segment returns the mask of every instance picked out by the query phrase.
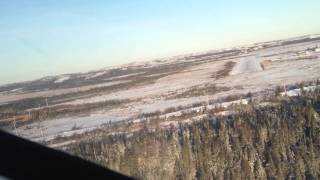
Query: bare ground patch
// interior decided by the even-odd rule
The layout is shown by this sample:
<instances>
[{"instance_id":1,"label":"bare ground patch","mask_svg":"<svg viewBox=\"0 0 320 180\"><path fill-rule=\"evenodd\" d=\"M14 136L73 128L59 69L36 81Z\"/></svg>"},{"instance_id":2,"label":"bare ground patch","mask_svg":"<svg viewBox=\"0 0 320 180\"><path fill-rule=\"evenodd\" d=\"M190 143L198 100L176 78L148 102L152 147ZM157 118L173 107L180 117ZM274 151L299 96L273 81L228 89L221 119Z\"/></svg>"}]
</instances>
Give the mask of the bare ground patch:
<instances>
[{"instance_id":1,"label":"bare ground patch","mask_svg":"<svg viewBox=\"0 0 320 180\"><path fill-rule=\"evenodd\" d=\"M265 60L261 62L260 61L260 65L262 69L263 70L264 70L268 68L268 66L270 66L272 62L271 60Z\"/></svg>"},{"instance_id":2,"label":"bare ground patch","mask_svg":"<svg viewBox=\"0 0 320 180\"><path fill-rule=\"evenodd\" d=\"M228 61L228 62L224 64L224 68L216 72L211 75L211 78L220 79L229 75L229 74L232 70L233 68L236 64L236 62L230 61Z\"/></svg>"}]
</instances>

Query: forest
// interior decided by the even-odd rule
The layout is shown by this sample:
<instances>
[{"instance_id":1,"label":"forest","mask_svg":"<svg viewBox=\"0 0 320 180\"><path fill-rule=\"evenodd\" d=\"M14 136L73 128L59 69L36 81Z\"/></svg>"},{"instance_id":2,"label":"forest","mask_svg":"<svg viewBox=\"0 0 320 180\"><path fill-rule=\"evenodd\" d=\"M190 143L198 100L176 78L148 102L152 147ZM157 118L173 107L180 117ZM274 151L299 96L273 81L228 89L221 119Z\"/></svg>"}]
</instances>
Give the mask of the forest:
<instances>
[{"instance_id":1,"label":"forest","mask_svg":"<svg viewBox=\"0 0 320 180\"><path fill-rule=\"evenodd\" d=\"M111 135L102 135L83 138L76 143L69 145L66 151L74 155L79 156L107 167L139 179L320 179L320 91L318 87L316 90L308 92L303 91L301 95L294 97L281 97L277 95L270 98L269 104L263 105L252 102L247 105L241 105L236 108L236 113L226 116L218 116L210 115L202 120L187 124L182 121L176 126L172 125L168 128L150 128L146 126L140 130L132 133L118 133Z\"/></svg>"}]
</instances>

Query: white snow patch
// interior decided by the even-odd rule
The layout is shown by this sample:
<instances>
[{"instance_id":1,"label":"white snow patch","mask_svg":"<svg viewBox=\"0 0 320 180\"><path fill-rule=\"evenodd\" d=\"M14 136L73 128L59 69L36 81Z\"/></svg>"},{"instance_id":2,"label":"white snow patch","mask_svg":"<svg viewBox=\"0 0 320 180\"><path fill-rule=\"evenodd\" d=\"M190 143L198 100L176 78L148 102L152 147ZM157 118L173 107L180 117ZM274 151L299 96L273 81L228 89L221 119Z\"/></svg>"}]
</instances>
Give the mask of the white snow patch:
<instances>
[{"instance_id":1,"label":"white snow patch","mask_svg":"<svg viewBox=\"0 0 320 180\"><path fill-rule=\"evenodd\" d=\"M98 77L103 75L107 73L106 71L101 71L103 72L98 72L92 75L91 74L85 77L86 80Z\"/></svg>"},{"instance_id":2,"label":"white snow patch","mask_svg":"<svg viewBox=\"0 0 320 180\"><path fill-rule=\"evenodd\" d=\"M296 89L295 89L287 91L281 93L282 96L286 96L285 95L290 97L295 96L299 96L301 94L301 90L302 89L298 88ZM306 91L314 91L315 89L320 87L320 86L306 86L308 87L303 87L303 90Z\"/></svg>"},{"instance_id":3,"label":"white snow patch","mask_svg":"<svg viewBox=\"0 0 320 180\"><path fill-rule=\"evenodd\" d=\"M62 76L53 82L56 83L61 83L65 81L70 79L70 76L66 75L67 76Z\"/></svg>"},{"instance_id":4,"label":"white snow patch","mask_svg":"<svg viewBox=\"0 0 320 180\"><path fill-rule=\"evenodd\" d=\"M9 91L11 92L19 92L23 90L23 88L19 88L15 89Z\"/></svg>"}]
</instances>

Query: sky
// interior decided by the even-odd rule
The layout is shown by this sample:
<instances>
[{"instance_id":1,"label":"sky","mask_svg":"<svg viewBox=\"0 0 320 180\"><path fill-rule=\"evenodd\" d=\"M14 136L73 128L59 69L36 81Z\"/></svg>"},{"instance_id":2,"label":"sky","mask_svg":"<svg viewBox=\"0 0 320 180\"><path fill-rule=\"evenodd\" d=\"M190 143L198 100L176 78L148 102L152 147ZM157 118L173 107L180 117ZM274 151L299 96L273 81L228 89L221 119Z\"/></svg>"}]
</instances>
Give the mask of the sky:
<instances>
[{"instance_id":1,"label":"sky","mask_svg":"<svg viewBox=\"0 0 320 180\"><path fill-rule=\"evenodd\" d=\"M109 66L182 54L223 48L259 42L279 39L303 35L320 33L320 0L270 0L266 1L250 0L131 0L0 0L0 84L36 79L44 76L78 72L84 72Z\"/></svg>"}]
</instances>

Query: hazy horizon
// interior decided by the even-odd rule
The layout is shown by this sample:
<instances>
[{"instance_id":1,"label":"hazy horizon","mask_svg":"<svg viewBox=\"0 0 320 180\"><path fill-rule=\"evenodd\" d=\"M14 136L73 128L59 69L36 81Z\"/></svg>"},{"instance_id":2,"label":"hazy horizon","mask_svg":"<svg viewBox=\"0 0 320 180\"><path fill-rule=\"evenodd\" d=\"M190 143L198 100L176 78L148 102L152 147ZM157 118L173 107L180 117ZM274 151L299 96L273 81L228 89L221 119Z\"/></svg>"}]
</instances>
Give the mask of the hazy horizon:
<instances>
[{"instance_id":1,"label":"hazy horizon","mask_svg":"<svg viewBox=\"0 0 320 180\"><path fill-rule=\"evenodd\" d=\"M161 2L125 1L118 2L84 1L68 1L59 3L49 0L39 2L35 1L22 2L16 1L0 1L0 85L11 83L36 79L45 76L88 71L110 66L123 64L141 60L147 60L209 50L225 48L254 43L320 33L320 24L316 20L320 18L320 14L317 10L320 4L318 1L284 1L280 2L274 1L263 2L245 1L238 2L226 1L222 2L200 1L189 1L177 2L165 1Z\"/></svg>"},{"instance_id":2,"label":"hazy horizon","mask_svg":"<svg viewBox=\"0 0 320 180\"><path fill-rule=\"evenodd\" d=\"M114 66L130 64L130 63L139 62L146 62L155 60L160 59L168 58L172 58L176 56L181 56L190 54L195 53L204 53L208 51L214 51L218 50L231 48L235 48L239 46L244 46L253 44L258 43L262 43L270 41L282 40L287 39L298 37L306 36L311 35L320 35L320 33L316 33L314 34L306 34L277 39L273 39L265 41L261 41L244 44L240 44L232 46L220 48L208 49L191 52L186 52L178 54L173 54L168 56L158 57L154 57L146 59L136 60L134 60L127 62L111 65L104 66L102 67L98 67L93 69L89 69L82 71L72 71L64 73L51 74L47 74L33 78L24 80L11 82L2 84L0 82L0 86L12 84L17 83L26 82L36 80L47 77L54 76L64 75L80 73L85 73L93 71L98 71L102 69Z\"/></svg>"}]
</instances>

